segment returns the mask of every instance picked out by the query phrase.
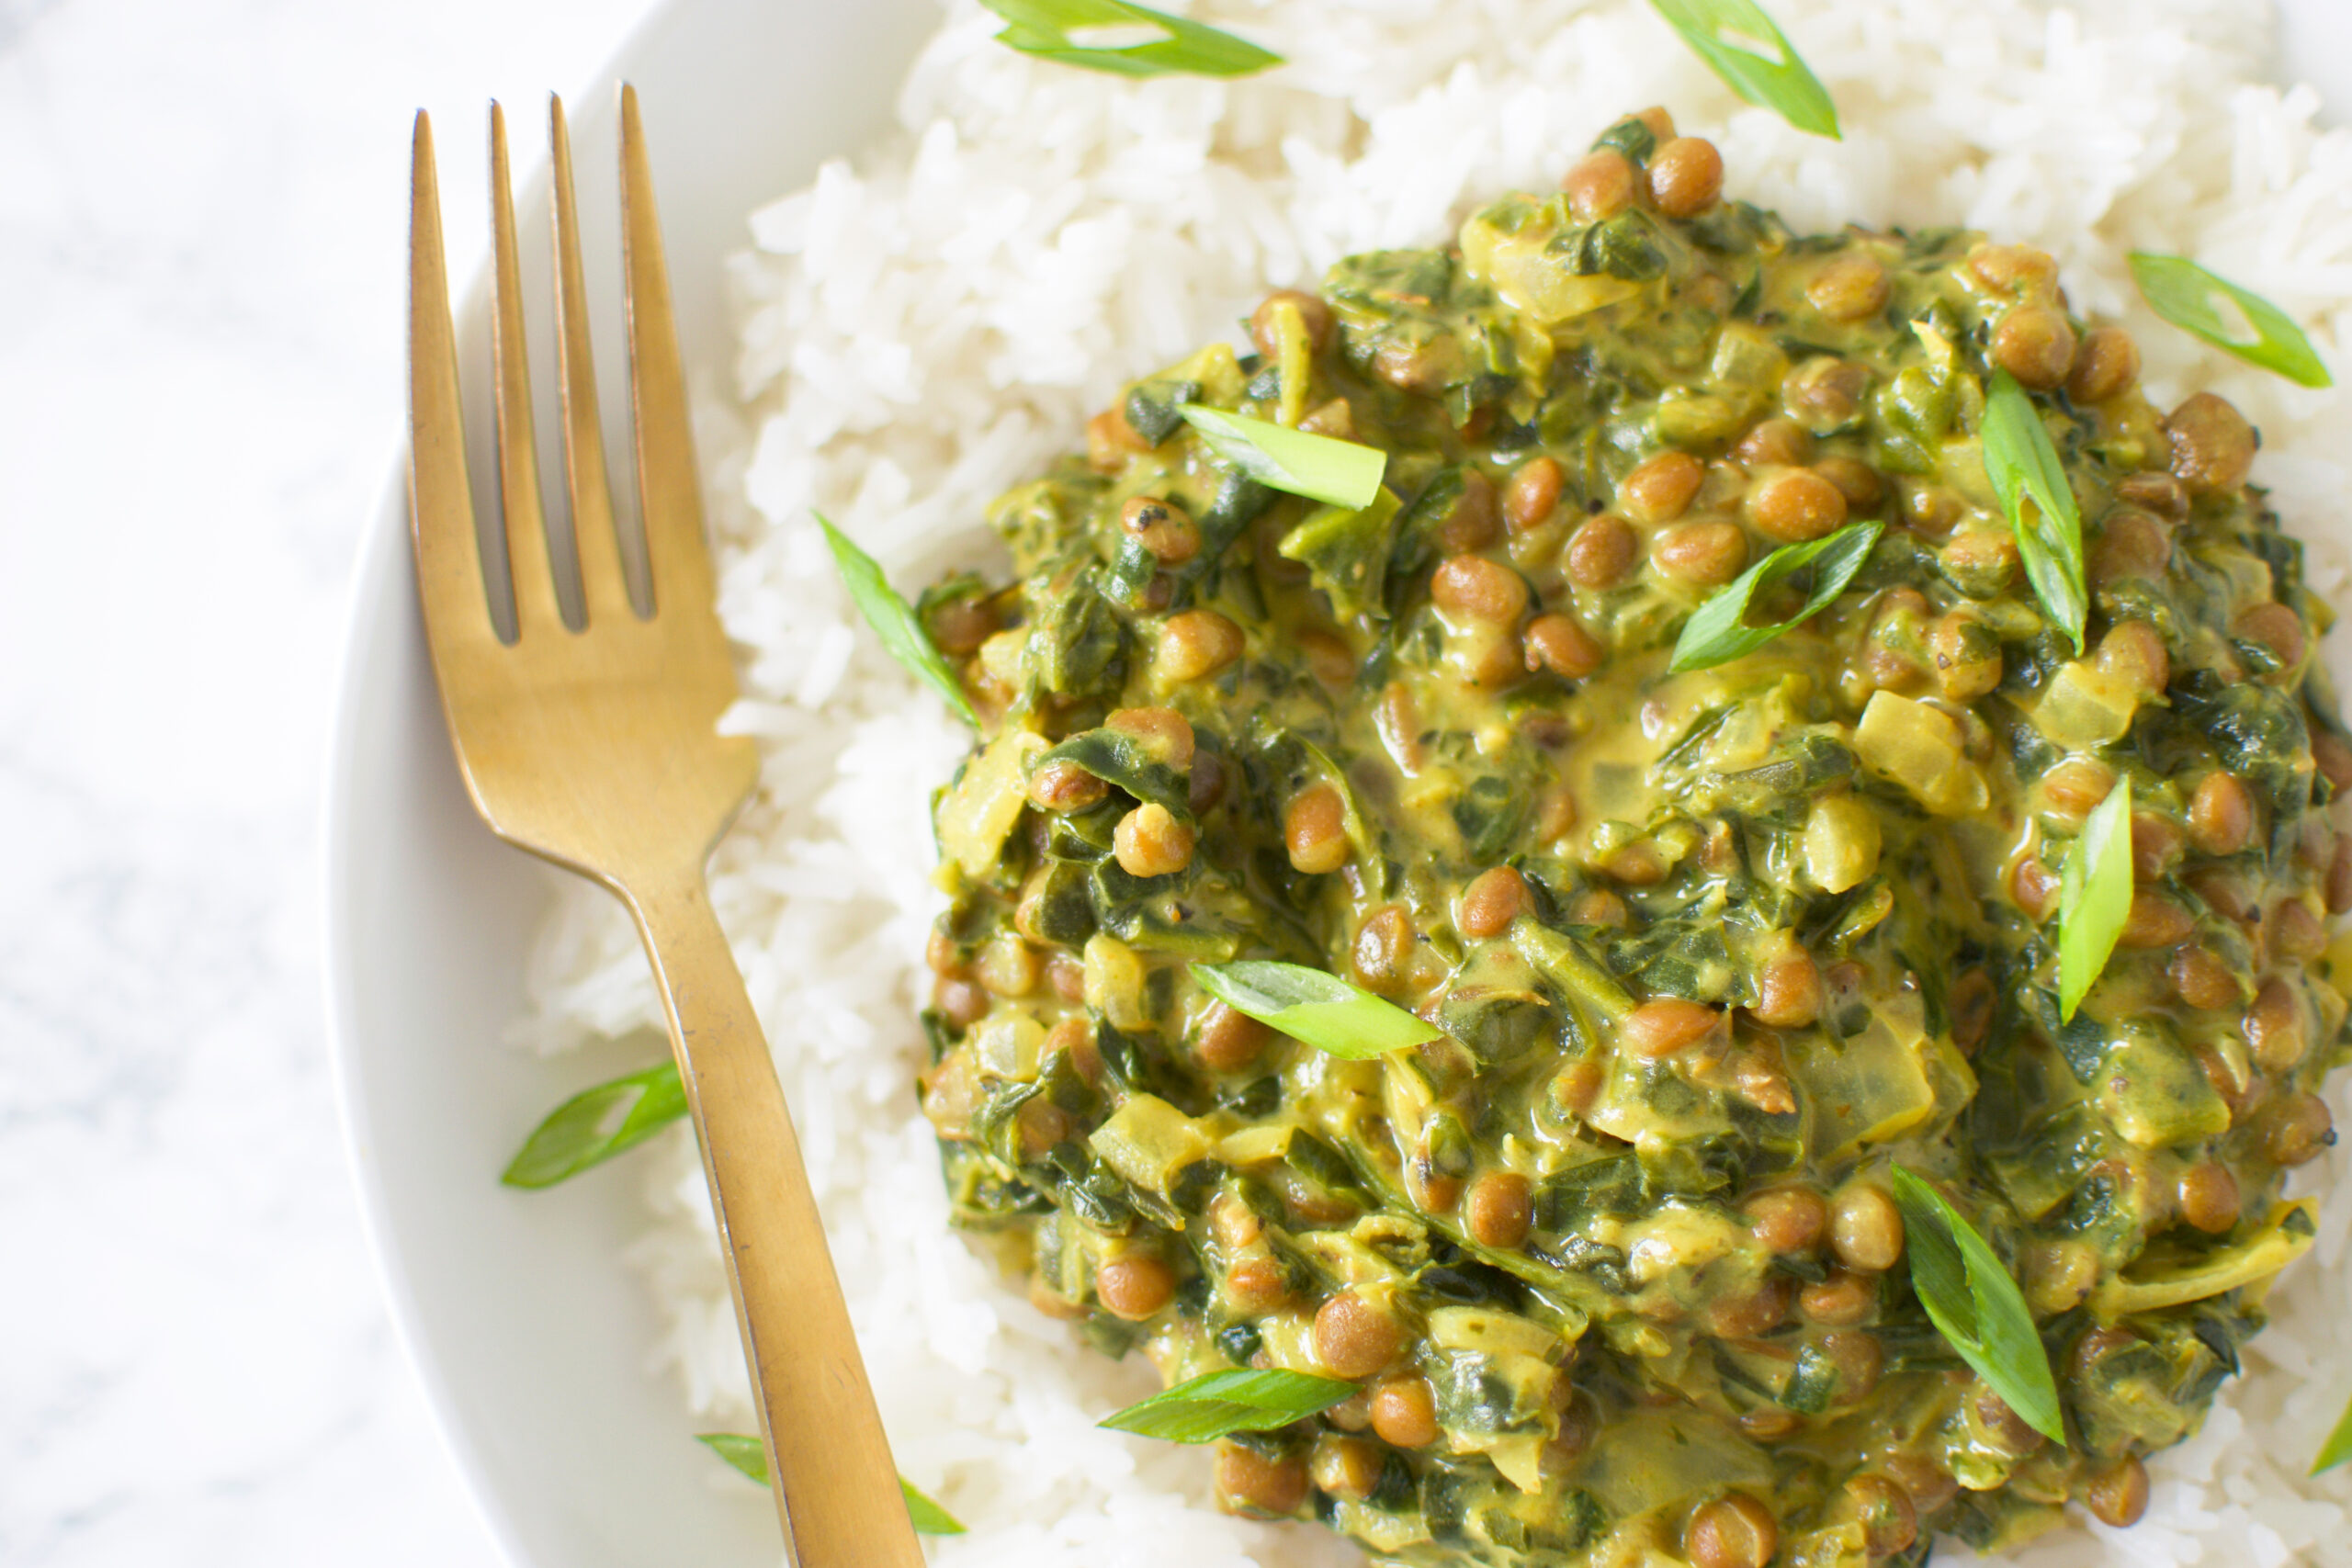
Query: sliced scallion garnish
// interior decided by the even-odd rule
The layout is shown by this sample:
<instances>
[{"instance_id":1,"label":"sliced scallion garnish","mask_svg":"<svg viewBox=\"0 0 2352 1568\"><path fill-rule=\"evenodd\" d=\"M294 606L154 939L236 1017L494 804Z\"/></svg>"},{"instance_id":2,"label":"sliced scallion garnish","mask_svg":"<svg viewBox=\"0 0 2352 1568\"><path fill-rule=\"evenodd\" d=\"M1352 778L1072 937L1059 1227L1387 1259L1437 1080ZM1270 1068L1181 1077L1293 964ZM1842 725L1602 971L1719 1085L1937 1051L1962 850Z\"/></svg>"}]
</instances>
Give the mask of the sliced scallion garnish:
<instances>
[{"instance_id":1,"label":"sliced scallion garnish","mask_svg":"<svg viewBox=\"0 0 2352 1568\"><path fill-rule=\"evenodd\" d=\"M2080 834L2067 852L2062 879L2059 936L2061 1018L2069 1023L2107 963L2128 919L2134 892L2134 873L2131 827L2132 794L2129 778L2120 778L2105 799L2087 816Z\"/></svg>"},{"instance_id":2,"label":"sliced scallion garnish","mask_svg":"<svg viewBox=\"0 0 2352 1568\"><path fill-rule=\"evenodd\" d=\"M1828 92L1809 69L1771 17L1752 0L1651 0L1653 7L1740 99L1775 111L1798 130L1833 139L1842 139L1835 107Z\"/></svg>"},{"instance_id":3,"label":"sliced scallion garnish","mask_svg":"<svg viewBox=\"0 0 2352 1568\"><path fill-rule=\"evenodd\" d=\"M1225 77L1247 75L1283 63L1283 57L1215 28L1120 0L981 0L1009 24L996 40L1018 51L1060 63L1136 78L1179 73ZM1110 35L1097 39L1083 37L1092 31Z\"/></svg>"},{"instance_id":4,"label":"sliced scallion garnish","mask_svg":"<svg viewBox=\"0 0 2352 1568\"><path fill-rule=\"evenodd\" d=\"M1353 1394L1356 1383L1279 1369L1224 1371L1204 1374L1122 1410L1098 1423L1102 1427L1184 1443L1201 1444L1235 1432L1271 1430L1325 1410Z\"/></svg>"},{"instance_id":5,"label":"sliced scallion garnish","mask_svg":"<svg viewBox=\"0 0 2352 1568\"><path fill-rule=\"evenodd\" d=\"M2036 1431L2064 1447L2065 1440L2063 1413L2049 1360L2030 1311L2011 1274L1975 1229L1927 1181L1898 1165L1893 1170L1894 1196L1905 1224L1905 1246L1915 1292L1939 1333L1988 1386Z\"/></svg>"},{"instance_id":6,"label":"sliced scallion garnish","mask_svg":"<svg viewBox=\"0 0 2352 1568\"><path fill-rule=\"evenodd\" d=\"M1749 654L1820 612L1838 598L1868 558L1884 527L1880 522L1854 524L1819 539L1779 547L1699 606L1683 626L1669 664L1669 673L1679 673L1715 667ZM1763 626L1750 626L1745 617L1757 593L1810 565L1816 569L1812 592L1798 613L1785 621Z\"/></svg>"},{"instance_id":7,"label":"sliced scallion garnish","mask_svg":"<svg viewBox=\"0 0 2352 1568\"><path fill-rule=\"evenodd\" d=\"M1321 970L1284 963L1245 961L1215 965L1195 963L1189 967L1193 977L1207 993L1240 1012L1331 1056L1362 1060L1441 1038L1442 1032L1404 1009Z\"/></svg>"},{"instance_id":8,"label":"sliced scallion garnish","mask_svg":"<svg viewBox=\"0 0 2352 1568\"><path fill-rule=\"evenodd\" d=\"M2252 365L2275 372L2308 388L2332 387L2332 377L2304 333L2277 305L2181 256L2133 251L2129 258L2137 287L2151 308L2164 320ZM2217 303L2217 298L2233 305L2244 320L2233 322Z\"/></svg>"},{"instance_id":9,"label":"sliced scallion garnish","mask_svg":"<svg viewBox=\"0 0 2352 1568\"><path fill-rule=\"evenodd\" d=\"M1271 488L1359 511L1372 505L1379 493L1388 457L1380 448L1295 430L1261 420L1187 402L1179 412L1215 453L1249 477Z\"/></svg>"},{"instance_id":10,"label":"sliced scallion garnish","mask_svg":"<svg viewBox=\"0 0 2352 1568\"><path fill-rule=\"evenodd\" d=\"M933 644L913 608L889 586L877 563L820 514L817 515L842 580L859 611L895 659L910 672L934 688L965 722L978 729L981 725L947 660Z\"/></svg>"},{"instance_id":11,"label":"sliced scallion garnish","mask_svg":"<svg viewBox=\"0 0 2352 1568\"><path fill-rule=\"evenodd\" d=\"M555 1185L641 1142L687 1112L687 1102L675 1063L669 1062L590 1089L565 1100L533 1131L501 1179L505 1185L537 1190Z\"/></svg>"},{"instance_id":12,"label":"sliced scallion garnish","mask_svg":"<svg viewBox=\"0 0 2352 1568\"><path fill-rule=\"evenodd\" d=\"M1980 431L1984 469L2007 517L2030 583L2051 622L2067 634L2078 654L2083 649L2087 605L2080 513L2062 461L2032 400L2007 371L1996 368L1991 373ZM2024 506L2029 498L2034 504L2030 516Z\"/></svg>"},{"instance_id":13,"label":"sliced scallion garnish","mask_svg":"<svg viewBox=\"0 0 2352 1568\"><path fill-rule=\"evenodd\" d=\"M2348 1404L2344 1414L2316 1457L2310 1473L2316 1475L2352 1461L2352 1404Z\"/></svg>"},{"instance_id":14,"label":"sliced scallion garnish","mask_svg":"<svg viewBox=\"0 0 2352 1568\"><path fill-rule=\"evenodd\" d=\"M763 1486L768 1485L768 1469L763 1447L759 1437L741 1434L709 1433L696 1435L698 1439L741 1473ZM900 1485L915 1532L929 1535L955 1535L966 1533L966 1528L938 1504L901 1477Z\"/></svg>"}]
</instances>

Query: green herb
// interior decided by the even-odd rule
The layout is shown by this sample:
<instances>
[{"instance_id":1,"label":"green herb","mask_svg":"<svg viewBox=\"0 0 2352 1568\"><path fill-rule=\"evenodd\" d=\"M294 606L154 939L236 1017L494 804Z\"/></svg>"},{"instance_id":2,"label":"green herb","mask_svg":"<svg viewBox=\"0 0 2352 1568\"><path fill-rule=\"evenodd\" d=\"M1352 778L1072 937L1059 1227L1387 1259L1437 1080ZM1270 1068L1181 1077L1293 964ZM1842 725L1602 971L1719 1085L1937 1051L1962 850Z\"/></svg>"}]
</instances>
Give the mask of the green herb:
<instances>
[{"instance_id":1,"label":"green herb","mask_svg":"<svg viewBox=\"0 0 2352 1568\"><path fill-rule=\"evenodd\" d=\"M760 1485L769 1484L764 1448L757 1436L708 1432L696 1438L729 1464ZM954 1535L966 1533L966 1528L938 1504L901 1477L900 1485L915 1531L924 1535Z\"/></svg>"},{"instance_id":2,"label":"green herb","mask_svg":"<svg viewBox=\"0 0 2352 1568\"><path fill-rule=\"evenodd\" d=\"M2152 309L2165 321L2252 365L2276 372L2305 387L2324 388L2333 384L2329 372L2303 332L2278 307L2184 257L2134 251L2129 258L2138 288ZM2231 321L2216 305L2216 296L2233 304L2244 321Z\"/></svg>"},{"instance_id":3,"label":"green herb","mask_svg":"<svg viewBox=\"0 0 2352 1568\"><path fill-rule=\"evenodd\" d=\"M1010 23L996 40L1019 51L1060 63L1135 77L1183 73L1222 77L1248 75L1284 62L1282 57L1216 28L1120 0L983 0L985 6ZM1158 36L1115 42L1081 43L1072 33L1104 28L1125 33L1148 28Z\"/></svg>"},{"instance_id":4,"label":"green herb","mask_svg":"<svg viewBox=\"0 0 2352 1568\"><path fill-rule=\"evenodd\" d=\"M686 1100L675 1063L666 1063L587 1089L564 1101L536 1128L500 1179L507 1185L527 1189L550 1187L641 1142L687 1112Z\"/></svg>"},{"instance_id":5,"label":"green herb","mask_svg":"<svg viewBox=\"0 0 2352 1568\"><path fill-rule=\"evenodd\" d=\"M2065 1441L2063 1414L2049 1360L2030 1312L2014 1279L1976 1230L1927 1181L1898 1165L1893 1170L1894 1194L1905 1224L1905 1247L1915 1291L1936 1327L1983 1381L2034 1429L2063 1447Z\"/></svg>"},{"instance_id":6,"label":"green herb","mask_svg":"<svg viewBox=\"0 0 2352 1568\"><path fill-rule=\"evenodd\" d=\"M1321 970L1284 963L1247 961L1214 965L1193 963L1189 971L1202 988L1229 1007L1332 1056L1363 1060L1442 1037L1442 1032L1408 1011Z\"/></svg>"},{"instance_id":7,"label":"green herb","mask_svg":"<svg viewBox=\"0 0 2352 1568\"><path fill-rule=\"evenodd\" d=\"M2122 777L2088 817L2065 858L2061 890L2059 942L2062 1021L2071 1022L2081 1002L2106 964L2129 918L2134 889L2130 780Z\"/></svg>"},{"instance_id":8,"label":"green herb","mask_svg":"<svg viewBox=\"0 0 2352 1568\"><path fill-rule=\"evenodd\" d=\"M894 658L910 671L937 690L959 717L977 729L981 724L948 662L930 638L915 611L888 584L876 562L820 513L816 514L846 586L857 608Z\"/></svg>"},{"instance_id":9,"label":"green herb","mask_svg":"<svg viewBox=\"0 0 2352 1568\"><path fill-rule=\"evenodd\" d=\"M1653 7L1743 101L1775 111L1798 130L1833 139L1841 139L1836 109L1828 92L1807 67L1770 17L1752 0L1651 0Z\"/></svg>"},{"instance_id":10,"label":"green herb","mask_svg":"<svg viewBox=\"0 0 2352 1568\"><path fill-rule=\"evenodd\" d=\"M2007 371L1996 368L1991 375L1980 432L1984 468L2007 516L2030 582L2051 621L2067 633L2077 653L2083 650L2087 605L2079 511L2058 453L2032 400ZM2029 520L2023 504L2030 497L2035 510Z\"/></svg>"},{"instance_id":11,"label":"green herb","mask_svg":"<svg viewBox=\"0 0 2352 1568\"><path fill-rule=\"evenodd\" d=\"M1319 1412L1344 1400L1357 1390L1352 1382L1277 1369L1221 1371L1196 1377L1102 1420L1101 1427L1184 1443L1204 1443L1234 1432L1272 1430Z\"/></svg>"},{"instance_id":12,"label":"green herb","mask_svg":"<svg viewBox=\"0 0 2352 1568\"><path fill-rule=\"evenodd\" d=\"M1670 674L1709 669L1747 655L1814 615L1836 600L1870 556L1884 527L1880 522L1855 524L1817 540L1778 548L1702 604L1684 625L1669 665ZM1745 617L1757 593L1809 566L1816 566L1812 592L1797 614L1785 621L1764 626L1750 626Z\"/></svg>"},{"instance_id":13,"label":"green herb","mask_svg":"<svg viewBox=\"0 0 2352 1568\"><path fill-rule=\"evenodd\" d=\"M1265 421L1187 402L1179 412L1216 453L1249 477L1273 489L1359 511L1371 506L1379 494L1387 455L1378 448L1298 431Z\"/></svg>"},{"instance_id":14,"label":"green herb","mask_svg":"<svg viewBox=\"0 0 2352 1568\"><path fill-rule=\"evenodd\" d=\"M2352 1404L2348 1406L2317 1456L2310 1473L2316 1475L2352 1460Z\"/></svg>"}]
</instances>

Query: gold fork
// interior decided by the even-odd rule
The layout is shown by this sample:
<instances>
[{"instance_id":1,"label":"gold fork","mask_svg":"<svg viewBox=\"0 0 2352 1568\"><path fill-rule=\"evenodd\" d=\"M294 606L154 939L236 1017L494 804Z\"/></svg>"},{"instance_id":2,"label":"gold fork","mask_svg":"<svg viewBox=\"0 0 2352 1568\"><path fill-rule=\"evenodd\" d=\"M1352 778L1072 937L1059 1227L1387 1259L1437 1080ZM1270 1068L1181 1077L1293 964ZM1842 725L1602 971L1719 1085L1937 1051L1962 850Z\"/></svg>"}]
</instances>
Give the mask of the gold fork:
<instances>
[{"instance_id":1,"label":"gold fork","mask_svg":"<svg viewBox=\"0 0 2352 1568\"><path fill-rule=\"evenodd\" d=\"M503 117L492 105L493 351L499 466L516 638L506 644L495 630L468 483L430 122L418 114L413 146L410 333L413 505L419 583L431 654L459 765L477 808L502 839L603 884L630 908L650 959L701 1147L786 1539L798 1568L915 1568L922 1561L769 1052L707 894L706 859L757 779L755 745L715 729L738 691L715 600L666 270L636 95L622 94L623 243L639 482L654 609L641 618L630 604L613 518L591 356L568 134L560 99L551 104L558 324L564 447L586 625L573 631L561 619L539 497Z\"/></svg>"}]
</instances>

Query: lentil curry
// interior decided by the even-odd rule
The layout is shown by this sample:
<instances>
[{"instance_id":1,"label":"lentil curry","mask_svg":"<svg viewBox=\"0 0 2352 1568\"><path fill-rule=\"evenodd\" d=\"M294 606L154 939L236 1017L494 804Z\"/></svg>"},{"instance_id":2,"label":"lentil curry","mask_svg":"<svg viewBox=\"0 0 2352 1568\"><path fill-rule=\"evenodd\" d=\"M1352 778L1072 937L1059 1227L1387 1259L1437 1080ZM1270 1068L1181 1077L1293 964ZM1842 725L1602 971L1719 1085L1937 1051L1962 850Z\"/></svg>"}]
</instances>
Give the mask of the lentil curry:
<instances>
[{"instance_id":1,"label":"lentil curry","mask_svg":"<svg viewBox=\"0 0 2352 1568\"><path fill-rule=\"evenodd\" d=\"M1804 235L1721 193L1721 158L1654 111L1616 126L1555 195L1508 197L1471 218L1454 248L1352 256L1314 295L1277 293L1250 319L1251 355L1219 344L1136 386L1088 429L1088 451L995 504L1018 581L946 582L921 608L992 731L937 803L947 913L933 936L935 1064L922 1083L959 1223L996 1241L1039 1305L1114 1356L1139 1346L1170 1383L1223 1367L1288 1368L1359 1385L1323 1415L1219 1444L1215 1480L1228 1509L1323 1520L1393 1562L1828 1564L1924 1561L1936 1531L1995 1548L2053 1525L2069 1498L2121 1525L2146 1506L2144 1456L2193 1432L2312 1225L2280 1184L2334 1137L2320 1083L2345 1050L2327 917L2352 906L2352 844L2329 820L2352 756L2312 648L2327 615L2248 472L2257 437L2230 404L2203 393L2163 414L2141 395L2132 339L2070 320L2050 256L1951 231ZM1913 1293L1894 1165L1936 1182L2020 1278L2064 1396L2067 1443L2050 1444L1965 1368ZM2037 607L1974 434L1994 366L2032 392L2083 507L2091 606L2085 654ZM1870 519L1885 526L1865 566L1826 613L1722 668L1669 676L1668 649L1694 606L1770 548ZM1446 1038L1367 1061L1324 1055L1210 999L1186 966L1248 957L1322 967L1417 1012ZM2086 815L2127 779L2136 890L2117 953L2071 1022L2057 1008L2059 866ZM1387 455L1381 496L1357 511L1268 491L1213 455L1178 412L1190 402L1372 446ZM1758 597L1758 625L1802 601L1802 579Z\"/></svg>"}]
</instances>

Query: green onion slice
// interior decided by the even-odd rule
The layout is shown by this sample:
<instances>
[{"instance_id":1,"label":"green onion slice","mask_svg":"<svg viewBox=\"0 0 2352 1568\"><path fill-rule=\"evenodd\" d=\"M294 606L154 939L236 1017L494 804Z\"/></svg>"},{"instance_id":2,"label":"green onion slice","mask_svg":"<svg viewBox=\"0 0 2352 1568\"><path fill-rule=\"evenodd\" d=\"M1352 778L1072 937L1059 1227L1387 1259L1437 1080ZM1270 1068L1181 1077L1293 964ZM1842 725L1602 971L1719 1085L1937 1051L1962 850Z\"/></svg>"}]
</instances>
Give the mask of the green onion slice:
<instances>
[{"instance_id":1,"label":"green onion slice","mask_svg":"<svg viewBox=\"0 0 2352 1568\"><path fill-rule=\"evenodd\" d=\"M1915 1291L1936 1327L1968 1365L2034 1429L2062 1447L2066 1443L2063 1415L2052 1370L2032 1315L2013 1277L1976 1230L1927 1181L1898 1165L1893 1170L1894 1198L1904 1220L1905 1247Z\"/></svg>"},{"instance_id":2,"label":"green onion slice","mask_svg":"<svg viewBox=\"0 0 2352 1568\"><path fill-rule=\"evenodd\" d=\"M1103 1419L1100 1427L1183 1443L1204 1443L1234 1432L1272 1430L1327 1409L1354 1393L1356 1383L1283 1370L1224 1370L1196 1377Z\"/></svg>"},{"instance_id":3,"label":"green onion slice","mask_svg":"<svg viewBox=\"0 0 2352 1568\"><path fill-rule=\"evenodd\" d=\"M2276 305L2181 256L2133 251L2129 258L2137 287L2151 308L2164 320L2257 367L2268 369L2308 388L2332 387L2332 377L2304 333ZM2234 306L2238 321L2225 314L2217 300Z\"/></svg>"},{"instance_id":4,"label":"green onion slice","mask_svg":"<svg viewBox=\"0 0 2352 1568\"><path fill-rule=\"evenodd\" d=\"M1832 139L1842 139L1836 108L1828 92L1808 68L1771 17L1752 0L1650 0L1654 8L1690 47L1743 101L1775 111L1798 130Z\"/></svg>"},{"instance_id":5,"label":"green onion slice","mask_svg":"<svg viewBox=\"0 0 2352 1568\"><path fill-rule=\"evenodd\" d=\"M981 722L944 655L931 640L914 609L889 586L877 563L820 513L815 516L830 546L842 578L859 611L894 658L908 671L934 688L959 717L977 730Z\"/></svg>"},{"instance_id":6,"label":"green onion slice","mask_svg":"<svg viewBox=\"0 0 2352 1568\"><path fill-rule=\"evenodd\" d=\"M2315 1475L2352 1461L2352 1404L2348 1406L2315 1459L2310 1473Z\"/></svg>"},{"instance_id":7,"label":"green onion slice","mask_svg":"<svg viewBox=\"0 0 2352 1568\"><path fill-rule=\"evenodd\" d=\"M2090 813L2065 859L2061 887L2059 943L2061 1020L2069 1023L2106 964L2127 921L2135 889L2131 823L2132 794L2129 778L2120 778L2104 800Z\"/></svg>"},{"instance_id":8,"label":"green onion slice","mask_svg":"<svg viewBox=\"0 0 2352 1568\"><path fill-rule=\"evenodd\" d=\"M697 1435L697 1438L741 1472L763 1487L769 1483L764 1448L757 1436L710 1432ZM955 1535L966 1533L966 1528L941 1506L900 1477L900 1485L914 1529L921 1535Z\"/></svg>"},{"instance_id":9,"label":"green onion slice","mask_svg":"<svg viewBox=\"0 0 2352 1568\"><path fill-rule=\"evenodd\" d=\"M1245 961L1215 965L1193 963L1189 971L1202 988L1228 1006L1329 1055L1348 1059L1367 1059L1443 1037L1442 1032L1408 1010L1321 970L1284 963Z\"/></svg>"},{"instance_id":10,"label":"green onion slice","mask_svg":"<svg viewBox=\"0 0 2352 1568\"><path fill-rule=\"evenodd\" d=\"M1699 606L1684 626L1669 664L1670 674L1707 669L1747 656L1820 612L1838 598L1870 556L1884 527L1881 522L1868 522L1847 526L1818 540L1779 547ZM1812 592L1796 615L1783 622L1761 626L1748 625L1745 617L1756 594L1808 566L1816 568Z\"/></svg>"},{"instance_id":11,"label":"green onion slice","mask_svg":"<svg viewBox=\"0 0 2352 1568\"><path fill-rule=\"evenodd\" d=\"M1378 496L1387 460L1385 453L1372 446L1298 431L1262 420L1188 402L1181 407L1181 413L1216 454L1249 477L1273 489L1358 511L1371 506Z\"/></svg>"},{"instance_id":12,"label":"green onion slice","mask_svg":"<svg viewBox=\"0 0 2352 1568\"><path fill-rule=\"evenodd\" d=\"M1137 78L1180 73L1221 77L1248 75L1285 62L1283 57L1214 28L1120 0L982 0L983 5L1011 24L996 36L997 41L1023 53L1059 63ZM1111 29L1116 38L1090 40L1076 36L1091 29Z\"/></svg>"},{"instance_id":13,"label":"green onion slice","mask_svg":"<svg viewBox=\"0 0 2352 1568\"><path fill-rule=\"evenodd\" d=\"M555 1185L639 1143L687 1113L686 1097L674 1062L667 1063L589 1089L564 1101L534 1130L500 1179L508 1186L537 1190Z\"/></svg>"},{"instance_id":14,"label":"green onion slice","mask_svg":"<svg viewBox=\"0 0 2352 1568\"><path fill-rule=\"evenodd\" d=\"M2007 370L1993 370L1980 431L1985 471L2006 513L2030 581L2050 621L2066 632L2077 652L2083 651L2087 604L2079 509L2055 447L2032 400ZM2035 504L2030 517L2023 508L2028 498Z\"/></svg>"}]
</instances>

